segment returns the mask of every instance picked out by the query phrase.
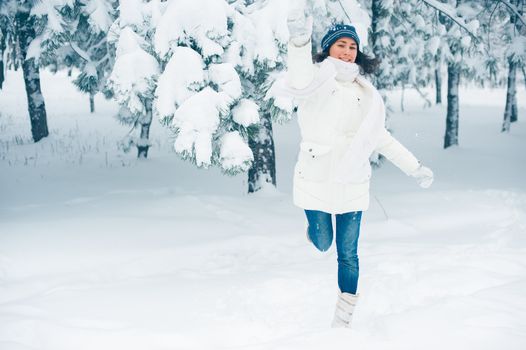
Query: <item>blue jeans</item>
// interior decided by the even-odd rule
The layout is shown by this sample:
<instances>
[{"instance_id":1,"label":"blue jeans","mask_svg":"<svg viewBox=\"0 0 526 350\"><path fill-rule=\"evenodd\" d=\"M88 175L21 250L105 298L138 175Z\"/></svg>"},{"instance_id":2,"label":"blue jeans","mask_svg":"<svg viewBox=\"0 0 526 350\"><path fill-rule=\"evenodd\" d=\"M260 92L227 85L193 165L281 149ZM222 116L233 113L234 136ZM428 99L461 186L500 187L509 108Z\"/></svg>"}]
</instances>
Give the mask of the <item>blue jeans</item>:
<instances>
[{"instance_id":1,"label":"blue jeans","mask_svg":"<svg viewBox=\"0 0 526 350\"><path fill-rule=\"evenodd\" d=\"M362 212L358 211L341 214L336 214L336 239L338 270L338 284L341 292L356 294L359 274L359 262L357 252L358 242ZM325 212L313 210L305 210L308 222L308 235L314 245L321 251L327 251L331 246L333 239L333 234L332 215Z\"/></svg>"}]
</instances>

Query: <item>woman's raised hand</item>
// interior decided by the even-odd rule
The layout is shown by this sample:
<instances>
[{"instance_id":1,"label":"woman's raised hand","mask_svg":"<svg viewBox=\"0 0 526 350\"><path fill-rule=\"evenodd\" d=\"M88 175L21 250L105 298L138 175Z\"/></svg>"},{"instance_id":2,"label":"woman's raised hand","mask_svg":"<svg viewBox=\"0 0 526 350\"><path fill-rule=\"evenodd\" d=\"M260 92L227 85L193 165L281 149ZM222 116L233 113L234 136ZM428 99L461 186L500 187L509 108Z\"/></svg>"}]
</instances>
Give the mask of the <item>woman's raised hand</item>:
<instances>
[{"instance_id":1,"label":"woman's raised hand","mask_svg":"<svg viewBox=\"0 0 526 350\"><path fill-rule=\"evenodd\" d=\"M294 4L290 7L287 18L287 23L289 31L290 39L293 45L298 46L303 46L308 43L311 38L312 32L313 22L313 18L310 16L306 16L305 11L304 3L300 2L296 2L296 4Z\"/></svg>"}]
</instances>

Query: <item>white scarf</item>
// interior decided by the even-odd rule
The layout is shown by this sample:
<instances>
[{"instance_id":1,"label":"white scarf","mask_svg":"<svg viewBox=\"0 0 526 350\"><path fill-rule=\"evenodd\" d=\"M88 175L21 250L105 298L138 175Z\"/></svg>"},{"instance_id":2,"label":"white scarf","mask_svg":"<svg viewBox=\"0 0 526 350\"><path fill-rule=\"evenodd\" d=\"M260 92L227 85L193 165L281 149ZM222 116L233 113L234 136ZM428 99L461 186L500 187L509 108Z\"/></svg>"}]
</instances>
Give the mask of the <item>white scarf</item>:
<instances>
[{"instance_id":1,"label":"white scarf","mask_svg":"<svg viewBox=\"0 0 526 350\"><path fill-rule=\"evenodd\" d=\"M380 132L384 127L385 123L385 108L382 97L375 87L364 77L359 74L359 66L354 63L349 63L329 56L319 65L319 69L316 74L312 82L305 89L295 89L291 87L286 83L286 79L280 79L275 82L269 91L269 95L303 99L309 97L321 87L326 82L330 79L334 79L341 82L355 81L363 87L367 93L371 93L371 103L366 116L358 129L342 159L334 175L334 180L341 183L347 183L352 182L356 167L368 161L376 146L379 138Z\"/></svg>"},{"instance_id":2,"label":"white scarf","mask_svg":"<svg viewBox=\"0 0 526 350\"><path fill-rule=\"evenodd\" d=\"M329 56L324 62L328 62L332 63L336 71L335 79L341 82L348 82L356 80L359 74L360 70L359 66L355 63L351 63Z\"/></svg>"}]
</instances>

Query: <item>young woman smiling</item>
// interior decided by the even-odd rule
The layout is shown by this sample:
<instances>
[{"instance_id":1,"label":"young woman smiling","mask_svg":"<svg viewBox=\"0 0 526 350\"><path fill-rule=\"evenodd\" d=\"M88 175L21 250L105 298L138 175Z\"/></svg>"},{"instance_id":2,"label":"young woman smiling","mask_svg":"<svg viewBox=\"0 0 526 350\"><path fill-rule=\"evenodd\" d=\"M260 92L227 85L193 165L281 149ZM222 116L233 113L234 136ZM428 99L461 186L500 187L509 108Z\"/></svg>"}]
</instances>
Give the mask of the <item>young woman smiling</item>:
<instances>
[{"instance_id":1,"label":"young woman smiling","mask_svg":"<svg viewBox=\"0 0 526 350\"><path fill-rule=\"evenodd\" d=\"M369 158L374 151L380 153L408 175L413 176L422 187L428 188L433 180L433 173L429 168L422 166L415 156L394 138L385 128L385 107L381 96L373 85L363 76L374 72L378 62L360 51L360 40L354 27L346 24L336 24L330 27L321 42L321 52L312 59L311 50L312 19L297 11L289 14L288 23L290 38L288 49L288 68L285 90L298 101L298 119L301 135L300 149L294 175L293 196L294 204L303 209L308 223L307 236L314 246L321 251L329 250L335 234L337 252L339 293L332 327L350 327L352 317L358 298L357 290L359 273L358 242L362 212L369 208L369 185L371 174ZM335 230L333 226L333 217L335 217Z\"/></svg>"}]
</instances>

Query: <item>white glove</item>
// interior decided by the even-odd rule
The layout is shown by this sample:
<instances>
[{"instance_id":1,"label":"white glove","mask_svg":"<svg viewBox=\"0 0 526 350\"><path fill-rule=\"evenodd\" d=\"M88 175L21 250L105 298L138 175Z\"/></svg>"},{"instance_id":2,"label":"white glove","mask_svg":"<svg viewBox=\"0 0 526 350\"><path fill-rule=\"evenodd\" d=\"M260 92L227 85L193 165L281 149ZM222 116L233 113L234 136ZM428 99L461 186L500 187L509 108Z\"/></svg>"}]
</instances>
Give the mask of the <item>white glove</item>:
<instances>
[{"instance_id":1,"label":"white glove","mask_svg":"<svg viewBox=\"0 0 526 350\"><path fill-rule=\"evenodd\" d=\"M293 45L300 47L308 43L311 38L313 25L313 20L312 16L306 16L304 10L300 8L294 8L289 11L287 19L287 23L289 31L290 39Z\"/></svg>"},{"instance_id":2,"label":"white glove","mask_svg":"<svg viewBox=\"0 0 526 350\"><path fill-rule=\"evenodd\" d=\"M416 180L419 185L423 188L429 188L433 182L434 178L433 172L428 168L424 166L420 165L417 169L410 174L410 176L415 177Z\"/></svg>"}]
</instances>

